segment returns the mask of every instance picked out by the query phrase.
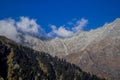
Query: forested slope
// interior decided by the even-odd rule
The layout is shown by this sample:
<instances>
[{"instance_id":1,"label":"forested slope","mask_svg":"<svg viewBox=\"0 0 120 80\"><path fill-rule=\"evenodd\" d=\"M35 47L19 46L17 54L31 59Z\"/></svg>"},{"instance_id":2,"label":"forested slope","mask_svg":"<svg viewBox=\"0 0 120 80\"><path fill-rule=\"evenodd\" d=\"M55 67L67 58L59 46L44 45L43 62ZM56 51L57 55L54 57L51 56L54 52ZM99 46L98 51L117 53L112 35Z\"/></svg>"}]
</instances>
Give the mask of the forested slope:
<instances>
[{"instance_id":1,"label":"forested slope","mask_svg":"<svg viewBox=\"0 0 120 80\"><path fill-rule=\"evenodd\" d=\"M4 37L0 36L0 80L102 80L94 75L90 75L89 73L84 72L78 67L73 64L71 64L62 59L56 58L58 57L53 57L48 54L43 52L39 52L32 49L18 44Z\"/></svg>"}]
</instances>

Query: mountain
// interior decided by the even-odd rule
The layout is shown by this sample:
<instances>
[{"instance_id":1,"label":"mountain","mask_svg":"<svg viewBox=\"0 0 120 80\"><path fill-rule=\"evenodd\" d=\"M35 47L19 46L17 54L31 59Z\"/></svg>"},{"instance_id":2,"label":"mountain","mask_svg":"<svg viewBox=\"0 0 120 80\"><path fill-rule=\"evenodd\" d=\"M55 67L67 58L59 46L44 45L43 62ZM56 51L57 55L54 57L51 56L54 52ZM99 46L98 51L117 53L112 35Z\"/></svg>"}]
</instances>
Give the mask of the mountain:
<instances>
[{"instance_id":1,"label":"mountain","mask_svg":"<svg viewBox=\"0 0 120 80\"><path fill-rule=\"evenodd\" d=\"M48 54L43 52L39 52L25 46L23 46L12 41L2 36L0 36L0 80L104 80L99 78L94 75L92 75L88 73L84 72L78 67L73 64L71 64L62 59L60 59L57 57L53 57Z\"/></svg>"},{"instance_id":2,"label":"mountain","mask_svg":"<svg viewBox=\"0 0 120 80\"><path fill-rule=\"evenodd\" d=\"M120 61L120 19L115 20L113 23L112 23L104 25L103 27L96 30L93 31L95 31L94 34L98 36L93 40L93 41L88 44L90 45L85 46L85 47L82 51L78 52L76 53L78 54L73 54L67 55L66 60L69 62L74 63L80 66L81 69L85 71L90 72L97 75L97 76L101 77L105 77L110 80L119 80L120 78L120 63L119 65ZM99 34L99 35L97 34L98 32ZM91 37L93 35L92 33Z\"/></svg>"},{"instance_id":3,"label":"mountain","mask_svg":"<svg viewBox=\"0 0 120 80\"><path fill-rule=\"evenodd\" d=\"M58 38L57 38L50 40L44 41L39 39L32 36L24 36L24 39L22 45L24 42L24 45L28 46L38 51L42 51L48 53L53 56L58 56L59 58L63 58L67 60L68 62L73 63L79 66L85 71L89 72L93 74L95 74L100 77L105 77L110 80L118 80L120 79L119 75L120 75L120 38L120 18L117 18L116 20L110 23L106 23L104 26L94 30L87 31L83 31L69 38L62 39Z\"/></svg>"}]
</instances>

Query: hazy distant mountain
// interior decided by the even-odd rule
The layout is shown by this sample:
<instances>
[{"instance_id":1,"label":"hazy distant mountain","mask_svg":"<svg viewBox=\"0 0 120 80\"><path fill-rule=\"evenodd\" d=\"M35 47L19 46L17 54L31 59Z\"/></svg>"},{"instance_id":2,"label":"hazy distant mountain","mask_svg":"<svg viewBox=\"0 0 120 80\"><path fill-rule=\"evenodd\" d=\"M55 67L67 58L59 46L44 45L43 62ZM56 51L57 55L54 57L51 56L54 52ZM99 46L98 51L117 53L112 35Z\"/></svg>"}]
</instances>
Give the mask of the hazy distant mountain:
<instances>
[{"instance_id":1,"label":"hazy distant mountain","mask_svg":"<svg viewBox=\"0 0 120 80\"><path fill-rule=\"evenodd\" d=\"M99 78L94 75L92 75L88 73L84 72L78 67L72 64L68 63L64 60L57 57L51 57L50 55L43 52L39 52L32 49L18 44L13 41L10 40L4 37L0 36L0 80L104 80Z\"/></svg>"},{"instance_id":2,"label":"hazy distant mountain","mask_svg":"<svg viewBox=\"0 0 120 80\"><path fill-rule=\"evenodd\" d=\"M24 40L25 44L23 44L33 48L34 49L39 51L43 51L48 53L52 55L53 56L57 56L61 58L63 58L70 62L80 66L84 71L90 72L96 74L101 77L105 77L111 80L118 80L120 79L119 75L120 75L120 38L120 20L119 18L117 19L111 23L108 23L104 25L105 26L99 28L95 30L87 31L83 31L78 34L75 35L69 38L62 39L58 38L57 38L50 40L44 41L39 39L32 36L24 36Z\"/></svg>"}]
</instances>

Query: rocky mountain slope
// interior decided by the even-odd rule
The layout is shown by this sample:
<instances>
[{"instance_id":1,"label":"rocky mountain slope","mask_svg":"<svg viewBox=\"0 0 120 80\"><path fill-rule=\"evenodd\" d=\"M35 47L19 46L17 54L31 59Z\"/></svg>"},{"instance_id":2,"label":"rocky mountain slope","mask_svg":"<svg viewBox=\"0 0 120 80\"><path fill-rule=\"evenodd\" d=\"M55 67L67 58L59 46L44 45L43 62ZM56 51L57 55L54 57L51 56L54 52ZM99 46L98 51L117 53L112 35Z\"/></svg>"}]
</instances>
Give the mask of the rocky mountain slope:
<instances>
[{"instance_id":1,"label":"rocky mountain slope","mask_svg":"<svg viewBox=\"0 0 120 80\"><path fill-rule=\"evenodd\" d=\"M67 60L72 63L74 63L78 65L85 71L90 72L97 75L101 77L105 77L110 80L119 80L120 78L120 63L119 65L120 61L120 37L119 39L113 38L114 39L108 38L107 38L103 40L98 43L94 43L86 47L88 48L85 49L81 52L76 54L72 54L67 56L66 59Z\"/></svg>"},{"instance_id":2,"label":"rocky mountain slope","mask_svg":"<svg viewBox=\"0 0 120 80\"><path fill-rule=\"evenodd\" d=\"M4 37L0 36L0 80L104 80L99 78L94 75L90 75L89 73L84 72L78 67L72 64L68 63L64 60L57 57L53 57L48 54L47 54L43 52L39 52L32 49L18 44Z\"/></svg>"},{"instance_id":3,"label":"rocky mountain slope","mask_svg":"<svg viewBox=\"0 0 120 80\"><path fill-rule=\"evenodd\" d=\"M120 21L118 18L117 20L110 24L105 25L102 29L104 29L104 31L101 35L103 36L99 36L90 43L85 49L80 52L79 52L76 54L71 54L66 57L66 59L70 62L74 63L78 65L85 71L87 71L95 74L101 77L105 77L110 80L118 80L120 79L119 74L120 76L120 63L119 65L120 61Z\"/></svg>"},{"instance_id":4,"label":"rocky mountain slope","mask_svg":"<svg viewBox=\"0 0 120 80\"><path fill-rule=\"evenodd\" d=\"M102 27L99 28L95 30L87 31L80 32L80 33L73 36L69 38L62 39L56 38L51 40L45 41L43 41L37 38L31 36L25 35L24 37L23 44L33 48L34 49L39 51L43 51L48 53L52 55L53 56L57 56L61 58L63 58L70 62L80 66L84 71L88 71L88 72L96 74L101 77L105 77L109 79L110 80L118 80L120 79L119 75L120 75L120 38L120 20L119 18L117 19L111 23L106 24Z\"/></svg>"},{"instance_id":5,"label":"rocky mountain slope","mask_svg":"<svg viewBox=\"0 0 120 80\"><path fill-rule=\"evenodd\" d=\"M102 27L95 30L87 31L83 31L78 34L75 35L69 38L62 39L58 38L52 39L53 40L44 41L29 35L24 35L23 38L24 36L23 42L27 44L24 44L30 46L33 48L40 51L44 51L49 53L53 55L58 55L60 57L65 56L72 53L76 53L81 51L83 50L94 41L98 42L103 39L107 36L119 36L120 32L119 33L120 27L120 20L119 18L117 19L113 22L108 24L106 24ZM58 54L61 53L61 55Z\"/></svg>"}]
</instances>

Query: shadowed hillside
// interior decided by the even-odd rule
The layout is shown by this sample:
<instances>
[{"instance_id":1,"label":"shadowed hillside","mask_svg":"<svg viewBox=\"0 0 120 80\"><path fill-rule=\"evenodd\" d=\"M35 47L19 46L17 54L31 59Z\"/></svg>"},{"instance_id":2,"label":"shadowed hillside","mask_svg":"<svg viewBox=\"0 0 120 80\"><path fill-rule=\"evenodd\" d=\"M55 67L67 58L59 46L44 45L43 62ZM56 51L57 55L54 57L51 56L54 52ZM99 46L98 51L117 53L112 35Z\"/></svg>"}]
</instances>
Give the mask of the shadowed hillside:
<instances>
[{"instance_id":1,"label":"shadowed hillside","mask_svg":"<svg viewBox=\"0 0 120 80\"><path fill-rule=\"evenodd\" d=\"M66 62L65 60L57 58L58 57L51 57L50 55L43 52L34 51L34 50L24 46L22 46L4 37L1 37L0 35L0 80L102 80L94 75L91 75L85 72L84 72L78 67L72 64Z\"/></svg>"}]
</instances>

